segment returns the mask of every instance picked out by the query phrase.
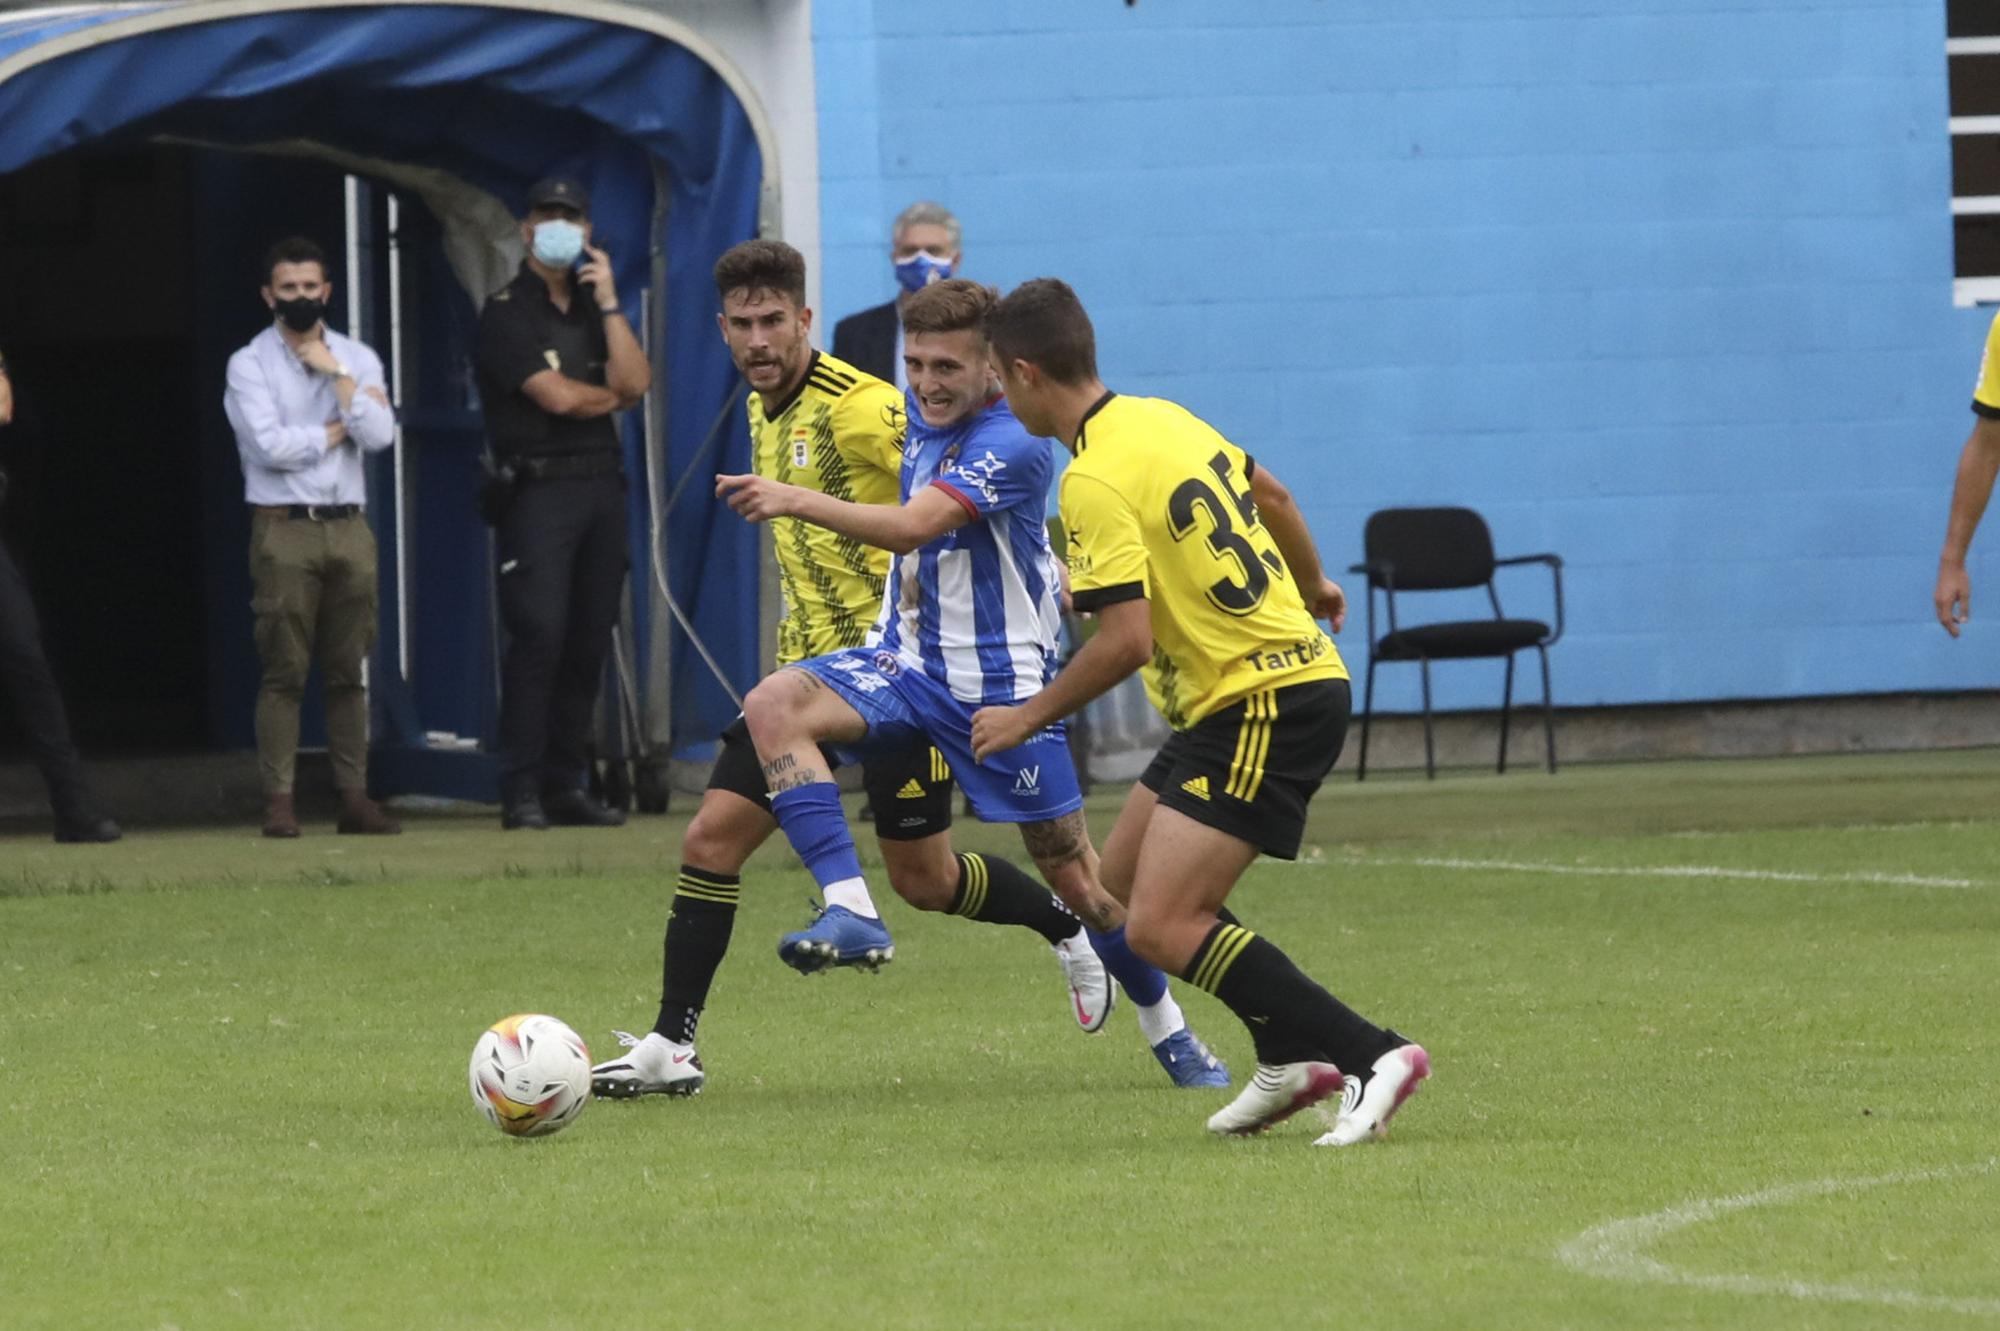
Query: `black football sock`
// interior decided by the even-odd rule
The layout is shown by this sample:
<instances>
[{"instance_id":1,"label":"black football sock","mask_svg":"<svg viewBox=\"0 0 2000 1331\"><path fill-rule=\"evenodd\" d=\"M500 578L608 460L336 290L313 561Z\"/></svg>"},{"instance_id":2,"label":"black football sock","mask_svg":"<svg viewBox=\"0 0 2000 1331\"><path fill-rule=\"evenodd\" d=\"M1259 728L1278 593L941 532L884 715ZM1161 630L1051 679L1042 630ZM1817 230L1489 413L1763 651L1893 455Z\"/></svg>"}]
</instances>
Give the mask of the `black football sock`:
<instances>
[{"instance_id":1,"label":"black football sock","mask_svg":"<svg viewBox=\"0 0 2000 1331\"><path fill-rule=\"evenodd\" d=\"M1040 933L1052 946L1073 937L1082 924L1048 889L1006 859L978 854L959 853L955 856L959 869L959 883L947 912L982 922L1026 927Z\"/></svg>"},{"instance_id":2,"label":"black football sock","mask_svg":"<svg viewBox=\"0 0 2000 1331\"><path fill-rule=\"evenodd\" d=\"M712 980L725 954L732 933L740 889L740 877L682 865L666 926L663 948L663 997L654 1031L673 1041L692 1044Z\"/></svg>"},{"instance_id":3,"label":"black football sock","mask_svg":"<svg viewBox=\"0 0 2000 1331\"><path fill-rule=\"evenodd\" d=\"M1183 973L1183 978L1219 998L1250 1030L1259 1063L1283 1063L1327 1058L1346 1072L1363 1073L1398 1041L1355 1013L1300 970L1277 946L1235 923L1218 923L1205 939Z\"/></svg>"}]
</instances>

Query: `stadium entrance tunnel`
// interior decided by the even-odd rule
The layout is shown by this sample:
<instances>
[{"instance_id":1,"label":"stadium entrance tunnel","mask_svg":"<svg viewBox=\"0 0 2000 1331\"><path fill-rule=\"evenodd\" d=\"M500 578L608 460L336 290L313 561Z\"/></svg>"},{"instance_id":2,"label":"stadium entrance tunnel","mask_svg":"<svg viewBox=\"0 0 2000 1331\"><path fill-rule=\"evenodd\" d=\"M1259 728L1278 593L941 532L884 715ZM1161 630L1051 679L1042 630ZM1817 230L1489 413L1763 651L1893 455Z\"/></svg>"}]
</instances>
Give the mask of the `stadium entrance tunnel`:
<instances>
[{"instance_id":1,"label":"stadium entrance tunnel","mask_svg":"<svg viewBox=\"0 0 2000 1331\"><path fill-rule=\"evenodd\" d=\"M369 462L369 515L382 555L382 632L372 668L377 791L492 799L499 635L492 606L492 551L473 504L484 440L470 357L479 304L513 274L521 252L515 218L534 179L571 174L591 189L597 237L613 254L621 297L654 363L655 393L622 421L634 535L631 589L621 640L626 687L608 675L606 743L656 752L708 741L735 710L728 691L668 614L658 572L719 668L739 692L758 674L758 555L753 533L694 484L654 529L665 495L690 471L748 467L742 422L726 412L738 380L714 328L709 270L722 249L755 233L774 196L760 111L722 59L670 19L610 4L196 3L75 6L0 17L0 332L17 393L17 421L0 439L15 486L1 518L36 587L48 638L85 748L154 753L249 748L259 668L250 632L247 507L222 397L227 357L270 321L257 293L261 255L277 237L303 232L326 247L336 288L328 321L380 353L399 404L399 447ZM306 744L321 733L310 703Z\"/></svg>"}]
</instances>

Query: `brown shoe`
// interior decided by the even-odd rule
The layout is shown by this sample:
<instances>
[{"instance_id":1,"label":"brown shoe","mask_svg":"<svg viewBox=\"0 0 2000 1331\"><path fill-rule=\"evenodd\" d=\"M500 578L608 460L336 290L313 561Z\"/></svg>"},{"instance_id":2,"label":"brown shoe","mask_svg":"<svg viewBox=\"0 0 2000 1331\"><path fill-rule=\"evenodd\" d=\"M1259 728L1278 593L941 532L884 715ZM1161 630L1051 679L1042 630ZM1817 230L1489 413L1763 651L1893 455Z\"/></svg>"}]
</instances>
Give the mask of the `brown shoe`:
<instances>
[{"instance_id":1,"label":"brown shoe","mask_svg":"<svg viewBox=\"0 0 2000 1331\"><path fill-rule=\"evenodd\" d=\"M361 790L342 790L341 795L343 810L337 825L337 831L342 834L375 835L392 835L401 833L400 823L389 817L381 807Z\"/></svg>"},{"instance_id":2,"label":"brown shoe","mask_svg":"<svg viewBox=\"0 0 2000 1331\"><path fill-rule=\"evenodd\" d=\"M299 837L301 833L295 812L293 795L286 793L268 795L265 819L262 833L265 837L287 839Z\"/></svg>"}]
</instances>

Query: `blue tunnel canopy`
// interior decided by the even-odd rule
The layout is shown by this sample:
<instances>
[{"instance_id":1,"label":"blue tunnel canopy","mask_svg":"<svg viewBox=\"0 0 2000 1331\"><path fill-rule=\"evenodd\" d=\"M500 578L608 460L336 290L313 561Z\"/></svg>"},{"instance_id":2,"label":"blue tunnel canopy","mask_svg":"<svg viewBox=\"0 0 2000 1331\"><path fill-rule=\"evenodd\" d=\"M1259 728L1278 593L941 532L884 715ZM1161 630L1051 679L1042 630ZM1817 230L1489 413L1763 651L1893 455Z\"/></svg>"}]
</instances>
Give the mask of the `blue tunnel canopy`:
<instances>
[{"instance_id":1,"label":"blue tunnel canopy","mask_svg":"<svg viewBox=\"0 0 2000 1331\"><path fill-rule=\"evenodd\" d=\"M764 166L749 116L722 76L701 57L657 32L566 14L485 5L395 5L271 8L268 12L205 18L202 7L96 5L0 20L0 174L85 145L177 137L240 147L302 138L368 158L441 170L490 193L517 211L528 184L556 171L576 176L592 190L594 221L614 251L622 293L631 306L651 280L651 250L665 250L664 348L655 347L656 374L666 387L665 476L646 479L663 487L688 469L738 378L714 329L710 268L724 248L755 234ZM674 594L739 690L757 674L757 552L753 533L712 502L706 486L692 485L665 527ZM705 742L735 708L679 632L640 624L641 641L669 642L675 744ZM634 487L635 585L648 570L644 497ZM712 464L747 467L747 442L740 424L730 427ZM656 164L670 190L663 234L652 235ZM628 462L640 463L637 421L627 421ZM643 621L651 598L634 597Z\"/></svg>"}]
</instances>

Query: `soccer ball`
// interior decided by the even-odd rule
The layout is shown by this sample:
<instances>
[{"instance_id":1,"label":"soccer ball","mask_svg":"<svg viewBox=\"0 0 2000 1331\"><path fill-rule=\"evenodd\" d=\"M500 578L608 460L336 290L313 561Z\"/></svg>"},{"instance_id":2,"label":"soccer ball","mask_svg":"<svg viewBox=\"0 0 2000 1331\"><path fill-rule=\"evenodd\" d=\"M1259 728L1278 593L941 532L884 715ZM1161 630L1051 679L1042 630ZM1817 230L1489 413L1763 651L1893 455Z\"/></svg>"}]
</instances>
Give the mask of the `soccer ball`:
<instances>
[{"instance_id":1,"label":"soccer ball","mask_svg":"<svg viewBox=\"0 0 2000 1331\"><path fill-rule=\"evenodd\" d=\"M590 1098L590 1058L583 1040L566 1024L550 1015L516 1014L495 1023L477 1041L469 1065L472 1100L496 1128L511 1136L545 1136L559 1131L579 1117Z\"/></svg>"}]
</instances>

